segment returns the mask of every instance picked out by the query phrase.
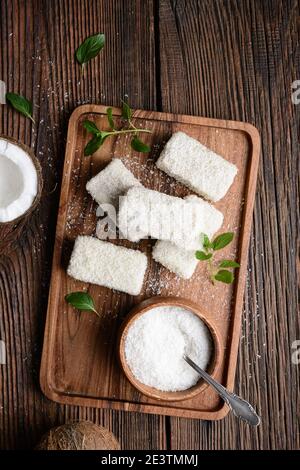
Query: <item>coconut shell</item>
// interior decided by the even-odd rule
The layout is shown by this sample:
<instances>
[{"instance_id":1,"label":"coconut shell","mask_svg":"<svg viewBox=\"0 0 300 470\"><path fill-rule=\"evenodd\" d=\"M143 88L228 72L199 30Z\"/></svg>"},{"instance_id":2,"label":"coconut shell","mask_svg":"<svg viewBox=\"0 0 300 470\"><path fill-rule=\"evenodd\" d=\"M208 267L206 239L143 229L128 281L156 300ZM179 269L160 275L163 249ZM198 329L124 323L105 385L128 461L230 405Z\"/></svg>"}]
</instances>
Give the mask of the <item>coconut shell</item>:
<instances>
[{"instance_id":1,"label":"coconut shell","mask_svg":"<svg viewBox=\"0 0 300 470\"><path fill-rule=\"evenodd\" d=\"M112 432L105 428L88 421L81 421L63 425L53 428L44 435L35 450L120 450L120 445Z\"/></svg>"},{"instance_id":2,"label":"coconut shell","mask_svg":"<svg viewBox=\"0 0 300 470\"><path fill-rule=\"evenodd\" d=\"M30 148L12 138L6 136L0 135L0 139L8 141L18 146L24 150L28 155L32 161L36 169L38 182L37 194L30 208L20 216L12 221L4 223L0 223L0 255L6 255L15 248L17 240L20 236L27 221L30 216L39 203L41 198L43 183L42 170L39 162Z\"/></svg>"}]
</instances>

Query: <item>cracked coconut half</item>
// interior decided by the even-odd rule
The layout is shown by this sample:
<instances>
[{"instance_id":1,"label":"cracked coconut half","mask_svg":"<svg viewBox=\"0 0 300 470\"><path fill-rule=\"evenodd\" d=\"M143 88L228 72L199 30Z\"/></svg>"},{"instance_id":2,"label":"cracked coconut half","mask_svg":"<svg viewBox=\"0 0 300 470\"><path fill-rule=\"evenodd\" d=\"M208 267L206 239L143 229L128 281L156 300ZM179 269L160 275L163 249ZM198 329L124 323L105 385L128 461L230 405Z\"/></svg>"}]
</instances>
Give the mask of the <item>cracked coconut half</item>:
<instances>
[{"instance_id":1,"label":"cracked coconut half","mask_svg":"<svg viewBox=\"0 0 300 470\"><path fill-rule=\"evenodd\" d=\"M41 171L39 165L34 156L30 154L30 150L12 140L5 137L0 137L0 223L6 223L11 222L25 215L36 203L40 192L41 178Z\"/></svg>"},{"instance_id":2,"label":"cracked coconut half","mask_svg":"<svg viewBox=\"0 0 300 470\"><path fill-rule=\"evenodd\" d=\"M15 243L18 239L29 216L38 204L41 196L43 182L40 164L31 150L25 146L10 138L4 136L0 136L0 255L7 254L14 248Z\"/></svg>"}]
</instances>

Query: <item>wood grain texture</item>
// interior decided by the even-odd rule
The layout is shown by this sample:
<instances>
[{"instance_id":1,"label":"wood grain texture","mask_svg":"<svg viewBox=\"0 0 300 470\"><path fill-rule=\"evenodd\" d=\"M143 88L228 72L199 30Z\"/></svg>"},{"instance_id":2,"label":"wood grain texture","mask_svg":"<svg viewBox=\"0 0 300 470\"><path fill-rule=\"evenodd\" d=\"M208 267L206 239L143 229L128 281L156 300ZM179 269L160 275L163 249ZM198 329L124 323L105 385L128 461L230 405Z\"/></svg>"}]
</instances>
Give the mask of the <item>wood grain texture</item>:
<instances>
[{"instance_id":1,"label":"wood grain texture","mask_svg":"<svg viewBox=\"0 0 300 470\"><path fill-rule=\"evenodd\" d=\"M68 118L75 107L85 102L119 104L121 96L127 91L133 105L148 108L156 108L153 1L64 1L11 0L0 2L0 78L6 82L8 90L24 94L34 102L34 116L37 122L36 128L32 128L30 122L6 106L0 106L0 132L16 138L34 148L43 168L45 184L44 195L40 209L31 220L17 250L10 256L0 258L0 338L6 342L7 366L0 366L0 448L31 448L49 427L75 419L88 419L112 429L121 442L123 448L166 448L164 421L161 417L96 410L56 405L45 398L40 391L38 380L41 350L48 294L50 271ZM85 37L99 31L107 34L107 44L101 55L88 66L85 76L81 77L80 67L74 62L74 51Z\"/></svg>"},{"instance_id":2,"label":"wood grain texture","mask_svg":"<svg viewBox=\"0 0 300 470\"><path fill-rule=\"evenodd\" d=\"M296 289L297 281L296 266L299 189L298 169L299 149L299 108L291 102L291 83L299 77L299 3L295 1L180 1L160 1L159 18L162 109L208 116L245 120L257 126L262 136L262 154L252 237L243 327L235 391L259 406L263 423L257 430L250 429L230 416L220 423L195 422L171 419L171 448L234 449L284 449L299 448L299 366L293 364L291 358L293 341L299 337L299 318Z\"/></svg>"},{"instance_id":3,"label":"wood grain texture","mask_svg":"<svg viewBox=\"0 0 300 470\"><path fill-rule=\"evenodd\" d=\"M0 132L16 138L35 149L44 171L46 189L40 211L33 216L16 252L0 259L0 337L6 341L8 366L0 366L0 448L23 448L32 446L49 426L75 419L90 419L113 430L124 448L231 449L288 449L300 447L299 424L299 367L291 363L291 345L300 335L296 290L297 277L295 261L299 228L297 219L299 196L298 170L300 105L294 106L291 100L291 82L299 78L299 4L297 0L60 0L1 0L0 5L0 79L6 81L9 91L21 92L34 99L34 113L39 126L32 130L31 123L7 107L0 105ZM230 417L219 423L194 421L56 405L45 399L39 389L38 374L48 292L56 216L68 117L77 104L91 102L118 105L123 92L128 92L134 107L200 115L217 118L247 120L259 127L262 137L262 153L250 254L244 318L236 384L236 390L261 408L263 423L259 429L251 430ZM73 58L74 49L88 34L105 31L108 40L106 50L89 66L94 75L83 80Z\"/></svg>"}]
</instances>

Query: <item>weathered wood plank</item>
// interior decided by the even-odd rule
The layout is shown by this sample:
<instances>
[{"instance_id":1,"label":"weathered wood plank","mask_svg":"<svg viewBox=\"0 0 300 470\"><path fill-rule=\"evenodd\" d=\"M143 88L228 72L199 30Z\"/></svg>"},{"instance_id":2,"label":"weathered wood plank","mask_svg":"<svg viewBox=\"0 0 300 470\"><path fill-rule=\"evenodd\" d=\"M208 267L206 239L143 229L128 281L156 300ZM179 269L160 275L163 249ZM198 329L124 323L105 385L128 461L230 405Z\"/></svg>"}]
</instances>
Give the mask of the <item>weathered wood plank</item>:
<instances>
[{"instance_id":1,"label":"weathered wood plank","mask_svg":"<svg viewBox=\"0 0 300 470\"><path fill-rule=\"evenodd\" d=\"M46 306L59 189L44 197L40 212L33 217L16 253L0 260L0 337L7 343L8 367L0 366L0 448L30 447L49 426L71 419L88 418L107 425L120 437L124 448L163 448L167 443L174 448L299 448L299 367L291 363L291 343L300 336L299 322L297 315L295 250L298 231L296 216L299 198L299 185L297 177L299 117L300 107L291 104L291 81L299 79L299 3L295 0L219 0L106 1L84 0L80 2L47 0L0 1L0 79L7 81L10 91L22 92L34 100L37 131L32 130L30 122L1 105L0 131L35 147L44 169L47 193L54 189L61 176L67 120L73 108L84 101L117 105L123 93L128 92L134 106L150 109L162 106L163 110L229 119L245 119L255 124L262 133L263 150L249 263L249 274L236 390L260 406L263 426L254 432L230 418L217 424L172 419L171 438L165 434L164 419L139 415L62 407L43 399L37 380ZM107 33L108 43L100 58L90 65L96 79L81 79L80 70L73 62L73 52L82 38L100 29ZM155 60L154 32L159 33L155 39L160 61Z\"/></svg>"},{"instance_id":2,"label":"weathered wood plank","mask_svg":"<svg viewBox=\"0 0 300 470\"><path fill-rule=\"evenodd\" d=\"M171 448L232 449L284 449L299 448L299 367L291 363L291 348L293 341L299 337L299 318L297 314L296 277L297 210L299 198L298 173L299 143L298 132L300 108L291 102L291 83L299 77L299 32L297 20L299 16L299 2L291 0L286 2L278 1L227 0L219 1L173 1L161 0L159 12L159 32L162 103L162 110L249 121L259 128L262 138L262 155L251 246L243 328L235 390L256 405L262 417L262 425L254 431L230 417L219 423L211 423L171 419Z\"/></svg>"},{"instance_id":3,"label":"weathered wood plank","mask_svg":"<svg viewBox=\"0 0 300 470\"><path fill-rule=\"evenodd\" d=\"M34 115L37 122L36 128L32 128L30 121L7 107L1 105L0 132L12 136L33 147L43 167L45 182L45 192L39 212L35 214L20 242L18 250L10 256L0 258L0 338L6 341L7 355L7 366L0 366L0 448L30 448L47 428L68 420L84 418L103 424L113 430L121 441L123 448L165 448L164 418L56 405L45 399L39 389L38 376L47 300L52 253L68 117L77 105L86 102L118 105L124 93L128 93L133 106L151 109L156 108L156 100L153 1L108 1L84 0L79 2L59 0L30 0L26 1L1 1L0 6L0 78L6 82L8 90L24 94L34 102ZM100 56L88 65L83 77L74 59L74 51L85 37L98 31L106 33L107 43Z\"/></svg>"}]
</instances>

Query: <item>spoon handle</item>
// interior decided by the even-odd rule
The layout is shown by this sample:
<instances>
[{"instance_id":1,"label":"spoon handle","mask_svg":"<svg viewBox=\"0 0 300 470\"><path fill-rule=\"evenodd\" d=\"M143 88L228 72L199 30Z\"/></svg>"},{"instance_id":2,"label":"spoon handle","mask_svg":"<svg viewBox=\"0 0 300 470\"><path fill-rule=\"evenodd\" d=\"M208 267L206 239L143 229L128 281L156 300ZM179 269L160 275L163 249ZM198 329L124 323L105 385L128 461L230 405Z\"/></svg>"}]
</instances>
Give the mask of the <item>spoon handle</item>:
<instances>
[{"instance_id":1,"label":"spoon handle","mask_svg":"<svg viewBox=\"0 0 300 470\"><path fill-rule=\"evenodd\" d=\"M260 418L257 414L252 406L245 400L239 397L233 393L228 391L227 389L214 379L207 373L191 360L188 356L184 355L183 358L192 368L198 372L200 376L214 388L229 407L233 412L236 417L245 421L249 424L257 427L260 423Z\"/></svg>"}]
</instances>

